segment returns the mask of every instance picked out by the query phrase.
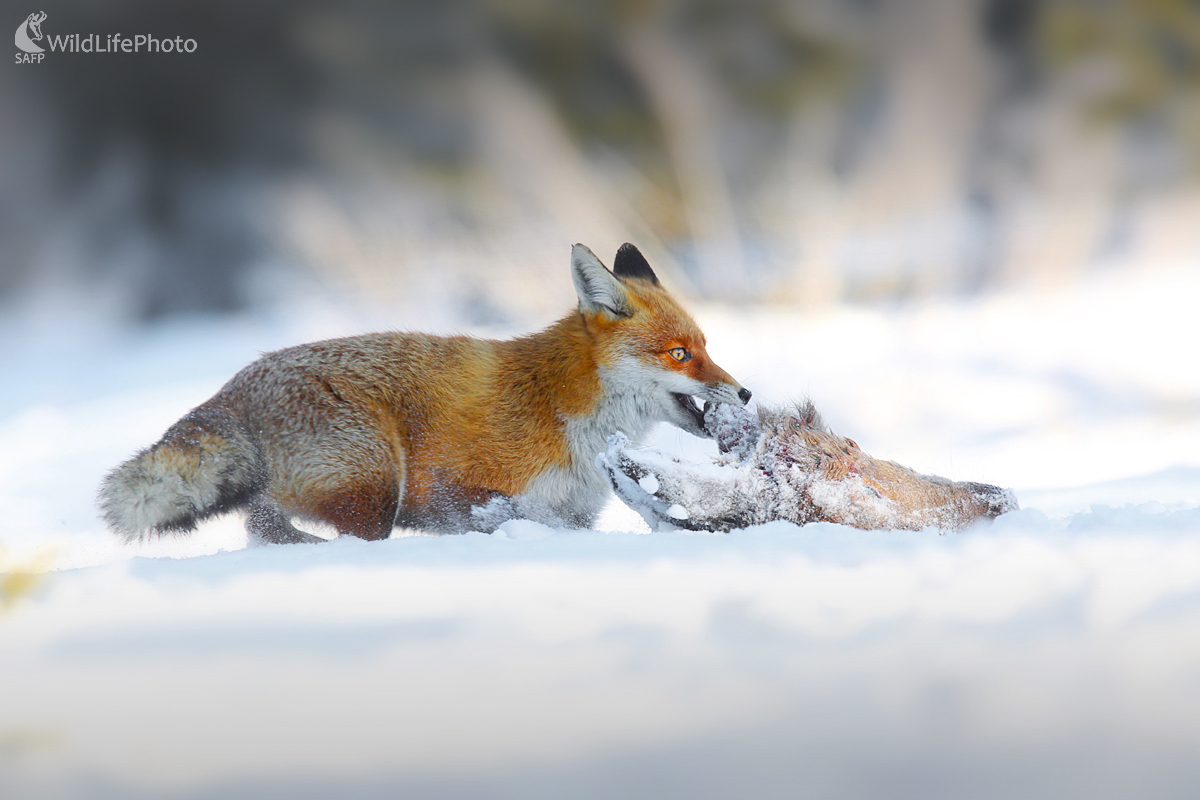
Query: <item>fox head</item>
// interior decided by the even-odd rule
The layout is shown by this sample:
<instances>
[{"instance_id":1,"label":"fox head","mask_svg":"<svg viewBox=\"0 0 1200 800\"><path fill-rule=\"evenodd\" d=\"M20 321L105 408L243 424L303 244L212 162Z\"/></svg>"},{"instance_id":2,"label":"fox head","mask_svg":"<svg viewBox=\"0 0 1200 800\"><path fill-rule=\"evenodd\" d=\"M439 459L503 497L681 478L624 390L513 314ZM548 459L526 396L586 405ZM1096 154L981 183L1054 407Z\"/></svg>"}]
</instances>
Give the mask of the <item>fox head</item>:
<instances>
[{"instance_id":1,"label":"fox head","mask_svg":"<svg viewBox=\"0 0 1200 800\"><path fill-rule=\"evenodd\" d=\"M668 422L699 437L712 438L704 424L704 407L721 403L745 406L752 394L712 361L705 349L706 339L700 328L662 286L644 256L628 242L618 250L610 272L585 245L575 244L572 251L572 277L579 300L579 308L595 347L597 363L608 391L627 395L648 419Z\"/></svg>"}]
</instances>

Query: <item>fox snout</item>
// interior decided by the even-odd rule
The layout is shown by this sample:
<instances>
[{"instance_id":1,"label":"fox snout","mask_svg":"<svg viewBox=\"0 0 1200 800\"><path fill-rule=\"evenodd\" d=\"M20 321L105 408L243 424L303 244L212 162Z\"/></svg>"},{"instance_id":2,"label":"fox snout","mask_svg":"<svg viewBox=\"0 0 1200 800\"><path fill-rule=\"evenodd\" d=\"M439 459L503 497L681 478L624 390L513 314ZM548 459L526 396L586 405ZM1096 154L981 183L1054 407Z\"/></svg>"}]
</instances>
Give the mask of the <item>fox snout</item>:
<instances>
[{"instance_id":1,"label":"fox snout","mask_svg":"<svg viewBox=\"0 0 1200 800\"><path fill-rule=\"evenodd\" d=\"M702 347L697 347L695 359L690 363L681 365L683 374L704 385L705 391L705 400L720 404L728 404L738 406L745 406L753 394L712 360Z\"/></svg>"},{"instance_id":2,"label":"fox snout","mask_svg":"<svg viewBox=\"0 0 1200 800\"><path fill-rule=\"evenodd\" d=\"M747 405L752 396L752 392L729 378L728 381L717 381L706 384L705 401L706 408L709 404L726 404L738 407Z\"/></svg>"},{"instance_id":3,"label":"fox snout","mask_svg":"<svg viewBox=\"0 0 1200 800\"><path fill-rule=\"evenodd\" d=\"M729 374L707 358L705 353L705 359L708 363L704 365L707 375L702 374L697 376L706 383L708 391L708 399L715 403L723 403L736 406L745 406L752 397L752 392L744 387Z\"/></svg>"}]
</instances>

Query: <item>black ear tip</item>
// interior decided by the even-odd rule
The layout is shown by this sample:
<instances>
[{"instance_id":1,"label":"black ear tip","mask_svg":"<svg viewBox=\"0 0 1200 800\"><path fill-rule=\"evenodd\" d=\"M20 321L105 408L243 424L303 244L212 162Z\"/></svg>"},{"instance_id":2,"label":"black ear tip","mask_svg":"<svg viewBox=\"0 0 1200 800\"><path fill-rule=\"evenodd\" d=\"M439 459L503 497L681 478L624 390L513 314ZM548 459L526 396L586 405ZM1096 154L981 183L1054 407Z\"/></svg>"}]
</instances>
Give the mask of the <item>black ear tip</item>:
<instances>
[{"instance_id":1,"label":"black ear tip","mask_svg":"<svg viewBox=\"0 0 1200 800\"><path fill-rule=\"evenodd\" d=\"M614 260L613 273L620 278L637 278L649 280L653 285L659 285L658 279L645 258L635 245L626 242L618 250Z\"/></svg>"}]
</instances>

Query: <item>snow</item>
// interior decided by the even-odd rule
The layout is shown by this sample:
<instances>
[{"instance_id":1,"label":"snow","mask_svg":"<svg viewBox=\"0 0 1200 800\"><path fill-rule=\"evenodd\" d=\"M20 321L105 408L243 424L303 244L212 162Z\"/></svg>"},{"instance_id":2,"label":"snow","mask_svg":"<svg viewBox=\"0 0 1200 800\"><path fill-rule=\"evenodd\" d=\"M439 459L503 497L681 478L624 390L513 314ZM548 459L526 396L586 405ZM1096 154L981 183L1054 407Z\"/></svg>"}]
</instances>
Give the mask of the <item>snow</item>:
<instances>
[{"instance_id":1,"label":"snow","mask_svg":"<svg viewBox=\"0 0 1200 800\"><path fill-rule=\"evenodd\" d=\"M714 359L768 404L811 396L833 430L854 438L866 452L930 474L1013 487L1023 509L961 533L860 531L836 525L772 523L723 535L651 532L634 511L611 503L594 531L563 531L526 520L506 521L496 533L436 537L405 531L384 542L345 541L248 549L237 518L207 523L194 537L123 546L101 528L92 501L102 473L146 444L264 349L406 322L308 297L242 318L192 318L142 332L104 325L88 315L7 315L0 328L6 390L0 401L0 559L9 572L50 562L33 591L0 607L0 797L270 797L1194 797L1200 782L1200 341L1200 273L1167 270L1105 274L1072 289L926 301L905 308L841 308L822 312L694 306ZM709 463L715 446L663 428L653 447Z\"/></svg>"}]
</instances>

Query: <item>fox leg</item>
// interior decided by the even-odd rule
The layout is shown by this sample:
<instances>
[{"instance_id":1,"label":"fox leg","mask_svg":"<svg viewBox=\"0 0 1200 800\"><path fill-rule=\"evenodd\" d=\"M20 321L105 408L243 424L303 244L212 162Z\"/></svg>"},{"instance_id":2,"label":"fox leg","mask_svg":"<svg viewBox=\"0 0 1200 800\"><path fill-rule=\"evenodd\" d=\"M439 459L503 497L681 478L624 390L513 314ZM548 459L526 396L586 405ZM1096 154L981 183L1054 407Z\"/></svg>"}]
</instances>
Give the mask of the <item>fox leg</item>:
<instances>
[{"instance_id":1,"label":"fox leg","mask_svg":"<svg viewBox=\"0 0 1200 800\"><path fill-rule=\"evenodd\" d=\"M350 535L369 540L386 539L393 529L398 501L395 491L385 485L366 487L359 486L337 487L325 493L314 506L298 515L332 525L340 535ZM267 544L319 543L327 540L299 530L290 523L290 514L269 498L260 496L250 504L245 524L252 546Z\"/></svg>"},{"instance_id":2,"label":"fox leg","mask_svg":"<svg viewBox=\"0 0 1200 800\"><path fill-rule=\"evenodd\" d=\"M318 501L317 518L334 526L341 535L349 535L368 540L387 539L395 525L399 501L398 487L395 478L390 476L378 476L375 480L368 479L337 486L324 492Z\"/></svg>"},{"instance_id":3,"label":"fox leg","mask_svg":"<svg viewBox=\"0 0 1200 800\"><path fill-rule=\"evenodd\" d=\"M363 432L364 426L347 425L341 430L334 430L312 439L301 449L284 442L272 455L275 470L269 479L263 499L269 509L251 517L257 531L294 542L290 517L331 525L340 534L371 540L385 539L390 535L396 522L404 473L404 462L387 442Z\"/></svg>"},{"instance_id":4,"label":"fox leg","mask_svg":"<svg viewBox=\"0 0 1200 800\"><path fill-rule=\"evenodd\" d=\"M597 464L608 476L615 493L654 527L712 531L727 531L767 521L761 511L774 505L764 495L770 487L752 486L744 470L729 465L701 465L689 464L651 449L638 450L630 447L628 438L619 432L610 438L606 451L597 458Z\"/></svg>"},{"instance_id":5,"label":"fox leg","mask_svg":"<svg viewBox=\"0 0 1200 800\"><path fill-rule=\"evenodd\" d=\"M245 525L249 538L249 546L259 546L269 544L315 543L326 541L322 538L297 530L273 502L259 495L249 506Z\"/></svg>"}]
</instances>

